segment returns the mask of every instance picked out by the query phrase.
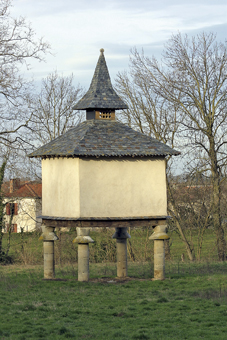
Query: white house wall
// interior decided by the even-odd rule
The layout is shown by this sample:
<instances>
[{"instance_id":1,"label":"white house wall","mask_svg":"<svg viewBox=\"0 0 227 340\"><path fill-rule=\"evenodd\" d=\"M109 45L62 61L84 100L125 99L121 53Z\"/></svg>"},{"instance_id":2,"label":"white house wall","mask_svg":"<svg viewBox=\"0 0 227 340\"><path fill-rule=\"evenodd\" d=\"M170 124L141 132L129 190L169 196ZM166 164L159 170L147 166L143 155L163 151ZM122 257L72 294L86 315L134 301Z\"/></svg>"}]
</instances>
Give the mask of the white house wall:
<instances>
[{"instance_id":1,"label":"white house wall","mask_svg":"<svg viewBox=\"0 0 227 340\"><path fill-rule=\"evenodd\" d=\"M35 230L41 226L41 220L36 218L38 217L37 216L41 215L41 208L42 206L41 199L29 198L19 198L17 199L5 200L5 202L13 203L17 203L18 205L18 214L13 216L12 223L13 224L17 224L17 233L21 232L22 227L24 231L25 232L30 232ZM5 223L8 224L10 220L10 215L5 215Z\"/></svg>"}]
</instances>

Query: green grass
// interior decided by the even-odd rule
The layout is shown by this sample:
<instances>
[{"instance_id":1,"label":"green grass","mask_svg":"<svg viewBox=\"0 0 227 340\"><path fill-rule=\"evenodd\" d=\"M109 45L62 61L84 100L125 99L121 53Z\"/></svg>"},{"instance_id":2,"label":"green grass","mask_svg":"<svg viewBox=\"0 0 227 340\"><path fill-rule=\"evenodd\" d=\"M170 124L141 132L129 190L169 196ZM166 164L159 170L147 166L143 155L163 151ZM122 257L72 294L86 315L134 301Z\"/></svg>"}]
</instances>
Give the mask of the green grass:
<instances>
[{"instance_id":1,"label":"green grass","mask_svg":"<svg viewBox=\"0 0 227 340\"><path fill-rule=\"evenodd\" d=\"M56 276L58 280L50 281L43 280L43 243L38 241L39 233L25 234L23 241L20 234L12 234L10 254L15 264L6 266L0 266L0 339L63 339L67 338L80 339L174 339L226 339L227 323L227 263L218 263L213 261L217 259L214 234L211 230L207 230L204 239L201 261L192 263L181 261L181 254L186 254L184 246L175 232L170 233L171 241L171 259L166 262L166 281L151 281L153 274L153 242L148 239L152 231L144 229L131 230L131 250L128 254L128 274L130 278L125 281L116 279L116 241L111 238L113 230L90 233L96 243L90 245L90 283L77 282L77 245L71 242L77 236L75 231L63 233L60 241L55 241ZM196 231L192 231L192 239L196 252L197 236ZM3 241L5 247L7 240L7 234ZM136 261L132 263L132 252Z\"/></svg>"},{"instance_id":2,"label":"green grass","mask_svg":"<svg viewBox=\"0 0 227 340\"><path fill-rule=\"evenodd\" d=\"M0 267L0 339L63 339L67 338L80 339L159 339L213 339L226 339L227 322L227 263L220 263L180 264L176 262L166 266L166 281L151 281L152 273L152 264L146 263L129 263L129 273L131 279L124 281L115 279L116 263L91 264L91 280L87 283L77 282L77 266L56 266L56 276L60 281L43 281L43 266L30 266L24 267L15 265Z\"/></svg>"}]
</instances>

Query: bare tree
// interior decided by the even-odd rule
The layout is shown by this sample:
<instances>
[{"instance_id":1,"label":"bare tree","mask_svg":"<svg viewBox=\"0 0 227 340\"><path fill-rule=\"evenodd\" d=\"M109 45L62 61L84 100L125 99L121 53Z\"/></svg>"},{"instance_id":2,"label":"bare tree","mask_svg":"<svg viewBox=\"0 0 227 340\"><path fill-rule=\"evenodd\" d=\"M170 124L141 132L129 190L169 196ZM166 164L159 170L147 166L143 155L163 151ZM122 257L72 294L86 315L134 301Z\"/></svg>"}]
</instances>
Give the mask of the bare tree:
<instances>
[{"instance_id":1,"label":"bare tree","mask_svg":"<svg viewBox=\"0 0 227 340\"><path fill-rule=\"evenodd\" d=\"M37 39L33 30L30 25L25 19L21 17L17 19L13 18L10 14L11 0L1 0L0 5L0 123L0 157L2 164L0 167L0 186L2 185L6 167L6 159L8 168L10 161L10 154L16 150L16 147L19 151L24 142L24 129L27 127L32 115L28 109L30 101L28 93L31 91L32 83L22 76L22 70L29 69L29 64L30 60L35 60L42 61L45 55L49 50L49 45L42 39ZM1 191L0 204L0 258L3 254L2 247L2 239L3 235L2 230L4 226L4 210L3 195Z\"/></svg>"},{"instance_id":2,"label":"bare tree","mask_svg":"<svg viewBox=\"0 0 227 340\"><path fill-rule=\"evenodd\" d=\"M72 109L74 103L80 99L83 93L83 89L78 85L74 88L73 81L73 74L67 77L61 76L55 71L47 76L44 80L43 78L40 95L34 96L33 105L34 107L31 127L32 127L36 143L38 141L42 144L46 143L52 140L66 132L66 130L76 125L81 121L82 117L81 113Z\"/></svg>"},{"instance_id":3,"label":"bare tree","mask_svg":"<svg viewBox=\"0 0 227 340\"><path fill-rule=\"evenodd\" d=\"M179 125L178 131L188 150L190 149L189 163L191 167L191 171L198 172L211 176L212 186L212 207L210 215L212 219L213 227L216 233L218 258L223 261L226 257L226 245L222 223L220 207L221 197L221 182L225 175L226 163L226 139L227 111L226 107L227 91L227 47L226 43L217 43L215 34L211 33L203 33L189 39L186 34L183 38L180 33L171 37L166 45L161 64L154 57L150 58L146 57L142 51L141 55L135 48L132 52L131 62L134 84L146 83L148 88L155 94L159 96L176 108Z\"/></svg>"},{"instance_id":4,"label":"bare tree","mask_svg":"<svg viewBox=\"0 0 227 340\"><path fill-rule=\"evenodd\" d=\"M129 109L121 112L118 117L127 124L143 133L147 134L166 144L167 144L174 148L179 147L178 132L180 123L177 119L178 115L177 109L174 104L170 103L159 95L154 93L153 89L149 85L149 79L140 78L140 74L138 70L135 78L133 66L128 74L125 72L118 74L116 81L116 87L125 102L127 102ZM186 235L184 225L185 224L177 204L175 197L175 191L172 185L172 178L171 174L173 165L172 159L167 156L167 180L168 202L168 213L172 216L180 236L185 245L188 256L191 261L194 260L194 250L192 242L189 241Z\"/></svg>"},{"instance_id":5,"label":"bare tree","mask_svg":"<svg viewBox=\"0 0 227 340\"><path fill-rule=\"evenodd\" d=\"M16 19L11 17L10 12L11 0L2 0L0 3L0 118L1 122L0 127L0 142L5 145L10 144L19 138L16 134L23 126L27 126L30 116L27 109L26 111L23 104L28 95L28 90L31 86L31 82L27 81L20 73L22 67L26 67L29 68L29 60L36 59L40 61L43 60L45 54L49 49L49 45L42 39L37 39L33 30L23 17Z\"/></svg>"}]
</instances>

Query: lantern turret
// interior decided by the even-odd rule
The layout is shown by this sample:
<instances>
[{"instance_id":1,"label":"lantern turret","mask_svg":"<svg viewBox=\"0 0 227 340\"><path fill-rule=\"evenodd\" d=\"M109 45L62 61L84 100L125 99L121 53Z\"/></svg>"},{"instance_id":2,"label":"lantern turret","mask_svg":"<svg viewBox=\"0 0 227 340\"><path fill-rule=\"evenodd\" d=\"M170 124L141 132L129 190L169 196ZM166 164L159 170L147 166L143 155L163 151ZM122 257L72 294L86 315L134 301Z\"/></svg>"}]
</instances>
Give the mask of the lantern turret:
<instances>
[{"instance_id":1,"label":"lantern turret","mask_svg":"<svg viewBox=\"0 0 227 340\"><path fill-rule=\"evenodd\" d=\"M94 119L111 120L115 120L115 110L123 109L127 109L128 107L124 102L117 94L113 88L106 63L104 55L104 49L100 49L100 54L95 70L89 89L82 99L73 107L73 109L82 110L86 110L86 120Z\"/></svg>"}]
</instances>

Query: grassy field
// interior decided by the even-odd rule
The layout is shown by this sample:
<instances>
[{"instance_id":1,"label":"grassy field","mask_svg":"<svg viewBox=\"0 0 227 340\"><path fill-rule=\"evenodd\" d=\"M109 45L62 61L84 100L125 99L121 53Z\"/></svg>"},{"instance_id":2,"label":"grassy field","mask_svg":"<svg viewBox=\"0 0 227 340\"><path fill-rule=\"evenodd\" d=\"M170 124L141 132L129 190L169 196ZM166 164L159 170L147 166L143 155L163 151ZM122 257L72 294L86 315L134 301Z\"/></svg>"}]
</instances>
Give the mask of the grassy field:
<instances>
[{"instance_id":1,"label":"grassy field","mask_svg":"<svg viewBox=\"0 0 227 340\"><path fill-rule=\"evenodd\" d=\"M43 266L27 266L13 265L0 267L0 339L63 339L67 338L80 339L174 339L226 339L227 325L227 263L209 263L192 264L194 265L173 263L167 267L167 279L163 281L151 281L152 274L152 266L148 263L129 263L129 271L130 279L124 281L115 279L116 267L115 263L91 264L91 280L87 283L77 282L77 266L56 266L56 275L59 279L55 281L43 281Z\"/></svg>"},{"instance_id":2,"label":"grassy field","mask_svg":"<svg viewBox=\"0 0 227 340\"><path fill-rule=\"evenodd\" d=\"M116 265L115 261L116 253L116 241L111 238L113 231L109 230L101 233L94 232L90 234L95 242L90 248L90 281L86 283L77 282L77 246L71 242L76 235L74 231L60 235L60 241L55 242L56 266L56 280L47 281L43 279L43 267L42 242L38 241L39 233L21 235L16 233L12 235L10 254L14 264L0 267L0 339L18 339L22 340L39 339L109 339L170 339L174 340L191 339L227 339L227 263L219 263L215 261L217 259L214 235L209 229L205 236L202 254L202 260L191 263L181 261L181 256L185 251L184 246L176 234L171 233L171 258L166 261L166 281L152 281L153 273L153 242L148 239L152 230L143 230L132 230L128 256L128 274L130 278L123 280L116 279ZM196 251L196 231L191 237ZM4 235L4 247L7 242L7 235Z\"/></svg>"}]
</instances>

